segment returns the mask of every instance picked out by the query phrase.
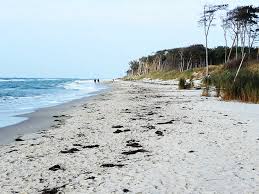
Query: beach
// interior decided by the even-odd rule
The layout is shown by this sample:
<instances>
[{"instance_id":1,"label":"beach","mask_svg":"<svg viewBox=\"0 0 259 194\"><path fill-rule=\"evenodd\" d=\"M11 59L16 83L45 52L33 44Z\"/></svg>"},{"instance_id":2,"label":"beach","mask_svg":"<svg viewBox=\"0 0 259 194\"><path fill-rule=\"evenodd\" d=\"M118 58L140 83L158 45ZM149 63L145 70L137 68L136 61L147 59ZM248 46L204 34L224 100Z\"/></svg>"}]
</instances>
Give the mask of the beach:
<instances>
[{"instance_id":1,"label":"beach","mask_svg":"<svg viewBox=\"0 0 259 194\"><path fill-rule=\"evenodd\" d=\"M241 103L237 102L226 102L214 97L201 97L201 90L178 90L175 82L147 81L130 82L122 81L116 81L110 84L111 89L90 99L80 100L72 106L61 111L47 112L53 120L51 126L34 133L19 137L16 142L0 146L0 193L56 193L60 191L64 193L181 193L259 193L259 105Z\"/></svg>"}]
</instances>

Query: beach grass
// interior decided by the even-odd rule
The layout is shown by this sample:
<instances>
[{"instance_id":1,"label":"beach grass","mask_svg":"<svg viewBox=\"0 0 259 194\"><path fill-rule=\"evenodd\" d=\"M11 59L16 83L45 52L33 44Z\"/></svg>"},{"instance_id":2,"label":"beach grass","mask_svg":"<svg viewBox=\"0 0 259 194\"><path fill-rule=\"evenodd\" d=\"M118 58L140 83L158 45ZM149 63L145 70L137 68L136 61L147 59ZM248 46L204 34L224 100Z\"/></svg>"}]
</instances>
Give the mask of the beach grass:
<instances>
[{"instance_id":1,"label":"beach grass","mask_svg":"<svg viewBox=\"0 0 259 194\"><path fill-rule=\"evenodd\" d=\"M150 79L154 80L157 79L166 81L167 80L172 80L177 79L180 81L179 85L179 89L187 89L186 80L199 79L203 79L203 85L206 89L206 91L209 91L208 86L215 86L216 90L216 96L221 97L225 100L236 100L244 102L259 103L259 63L255 61L251 61L244 64L235 81L234 80L235 76L237 72L237 68L229 68L223 65L214 65L209 67L210 76L204 78L206 72L205 68L196 68L180 72L176 70L168 71L156 71L146 74L139 76L130 76L123 78L126 80L135 80ZM202 94L209 96L209 94L205 94L206 92Z\"/></svg>"},{"instance_id":2,"label":"beach grass","mask_svg":"<svg viewBox=\"0 0 259 194\"><path fill-rule=\"evenodd\" d=\"M241 71L240 72L235 81L234 81L236 73L235 71L226 71L220 74L215 74L211 76L211 82L210 84L215 86L218 90L218 93L222 94L220 96L225 100L236 100L240 101L245 102L259 103L259 74L255 72L250 71L246 69L245 69Z\"/></svg>"}]
</instances>

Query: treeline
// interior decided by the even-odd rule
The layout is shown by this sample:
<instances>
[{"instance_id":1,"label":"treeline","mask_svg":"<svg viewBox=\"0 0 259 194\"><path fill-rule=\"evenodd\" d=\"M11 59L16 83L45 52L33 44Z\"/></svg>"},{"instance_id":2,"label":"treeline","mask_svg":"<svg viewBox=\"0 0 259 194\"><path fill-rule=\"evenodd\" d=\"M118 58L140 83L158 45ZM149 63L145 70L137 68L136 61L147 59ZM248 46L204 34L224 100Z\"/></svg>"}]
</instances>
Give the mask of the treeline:
<instances>
[{"instance_id":1,"label":"treeline","mask_svg":"<svg viewBox=\"0 0 259 194\"><path fill-rule=\"evenodd\" d=\"M159 51L152 55L129 62L130 68L127 72L128 75L142 75L154 71L165 71L176 70L183 71L198 67L207 67L207 75L208 73L208 65L225 64L230 62L233 60L241 61L246 60L259 60L259 49L253 46L257 40L259 32L259 7L255 7L251 5L247 6L240 6L228 11L228 5L205 5L199 22L204 30L205 40L205 46L201 44L192 45L188 47L171 49ZM214 26L213 22L216 17L218 12L221 12L221 27L224 33L223 34L225 41L224 46L208 49L208 43L210 28Z\"/></svg>"},{"instance_id":2,"label":"treeline","mask_svg":"<svg viewBox=\"0 0 259 194\"><path fill-rule=\"evenodd\" d=\"M192 45L192 46L159 51L152 55L146 56L148 57L143 57L137 60L134 60L129 63L130 67L127 73L129 75L140 75L147 74L153 71L164 71L177 70L181 71L188 70L193 68L202 67L206 67L205 56L205 47L202 45ZM224 64L226 59L225 51L230 52L231 48L222 46L220 46L212 49L208 49L209 60L209 64L212 65ZM258 52L257 48L252 47L250 50L251 51L250 56L250 60L259 60ZM233 51L230 58L235 58L235 54ZM238 47L237 49L239 54L241 52L242 48ZM247 47L245 49L249 50Z\"/></svg>"}]
</instances>

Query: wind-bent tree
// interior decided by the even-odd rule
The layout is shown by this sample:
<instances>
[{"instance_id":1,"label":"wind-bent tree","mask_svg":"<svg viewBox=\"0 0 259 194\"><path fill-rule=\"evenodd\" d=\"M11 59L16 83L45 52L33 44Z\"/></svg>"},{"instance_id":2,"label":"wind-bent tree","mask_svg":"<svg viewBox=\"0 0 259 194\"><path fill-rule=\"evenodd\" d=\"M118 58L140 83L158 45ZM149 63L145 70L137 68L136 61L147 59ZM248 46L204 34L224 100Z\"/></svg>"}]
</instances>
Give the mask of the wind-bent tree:
<instances>
[{"instance_id":1,"label":"wind-bent tree","mask_svg":"<svg viewBox=\"0 0 259 194\"><path fill-rule=\"evenodd\" d=\"M256 40L256 39L259 35L259 25L257 25L257 26L253 28L249 28L248 33L248 47L249 51L248 52L250 57L251 53L251 49L253 46Z\"/></svg>"},{"instance_id":2,"label":"wind-bent tree","mask_svg":"<svg viewBox=\"0 0 259 194\"><path fill-rule=\"evenodd\" d=\"M131 70L126 73L133 75L137 73L139 66L139 61L135 60L131 61L129 63L130 69Z\"/></svg>"},{"instance_id":3,"label":"wind-bent tree","mask_svg":"<svg viewBox=\"0 0 259 194\"><path fill-rule=\"evenodd\" d=\"M206 58L206 76L208 76L209 66L208 46L208 37L211 26L213 26L213 22L215 18L216 12L222 10L226 9L228 5L226 4L222 4L224 5L204 5L203 12L201 18L200 17L199 23L203 26L204 30L205 40Z\"/></svg>"},{"instance_id":4,"label":"wind-bent tree","mask_svg":"<svg viewBox=\"0 0 259 194\"><path fill-rule=\"evenodd\" d=\"M234 8L236 9L231 10L227 13L227 17L226 20L229 25L232 29L235 35L234 41L236 41L236 60L238 57L238 49L239 39L241 43L241 50L242 58L244 57L245 53L245 49L246 45L247 45L248 49L252 43L253 45L253 36L257 34L256 31L257 31L255 26L257 26L258 22L258 15L259 9L258 7L254 7L251 5L249 6L241 6ZM249 42L246 44L246 40L247 41ZM250 53L250 49L249 49L249 53ZM247 38L248 40L245 39Z\"/></svg>"}]
</instances>

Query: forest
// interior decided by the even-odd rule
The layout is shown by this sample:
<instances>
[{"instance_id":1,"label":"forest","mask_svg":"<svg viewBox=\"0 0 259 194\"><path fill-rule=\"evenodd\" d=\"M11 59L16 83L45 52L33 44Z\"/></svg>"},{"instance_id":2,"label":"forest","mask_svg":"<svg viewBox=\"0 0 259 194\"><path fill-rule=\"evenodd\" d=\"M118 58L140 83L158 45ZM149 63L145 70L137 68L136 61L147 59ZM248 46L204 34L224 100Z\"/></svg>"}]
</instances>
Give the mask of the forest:
<instances>
[{"instance_id":1,"label":"forest","mask_svg":"<svg viewBox=\"0 0 259 194\"><path fill-rule=\"evenodd\" d=\"M127 72L127 76L144 75L151 72L176 70L181 72L195 68L203 67L207 69L206 75L208 75L209 65L230 64L236 63L236 67L240 65L241 61L245 63L249 61L259 61L259 48L255 47L258 42L259 28L259 8L252 5L240 6L233 9L228 9L228 4L223 5L204 5L200 19L198 22L204 33L205 44L195 44L187 47L168 49L158 51L151 55L140 58L129 62L129 69ZM210 38L209 33L212 27L216 26L214 22L220 17L221 24L218 27L222 28L222 30L225 42L220 44L221 46L214 48L208 48L208 39Z\"/></svg>"}]
</instances>

